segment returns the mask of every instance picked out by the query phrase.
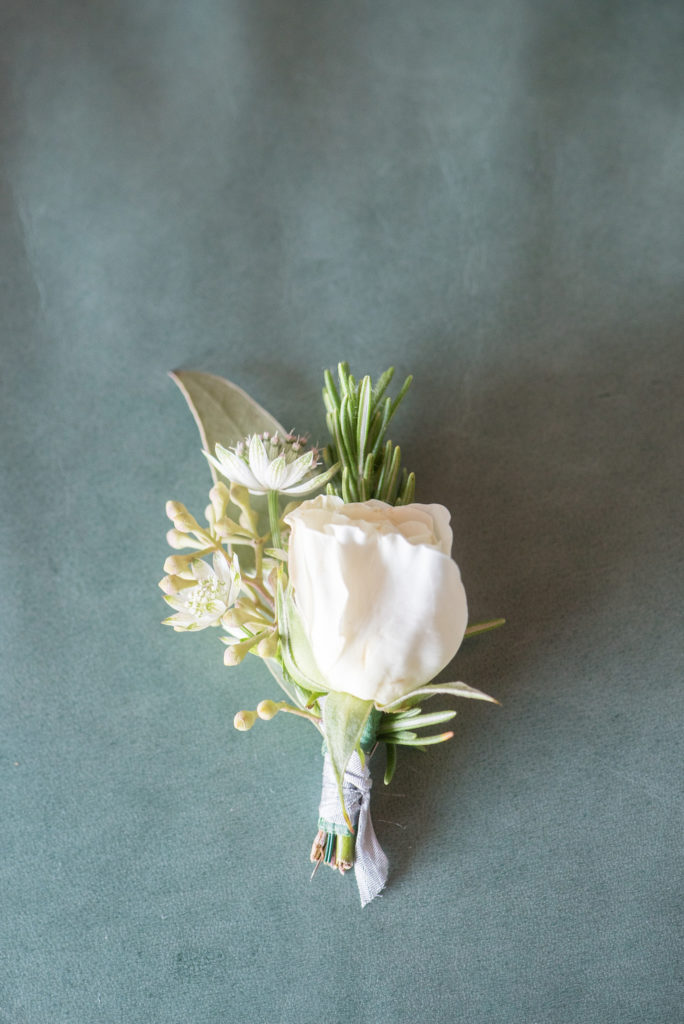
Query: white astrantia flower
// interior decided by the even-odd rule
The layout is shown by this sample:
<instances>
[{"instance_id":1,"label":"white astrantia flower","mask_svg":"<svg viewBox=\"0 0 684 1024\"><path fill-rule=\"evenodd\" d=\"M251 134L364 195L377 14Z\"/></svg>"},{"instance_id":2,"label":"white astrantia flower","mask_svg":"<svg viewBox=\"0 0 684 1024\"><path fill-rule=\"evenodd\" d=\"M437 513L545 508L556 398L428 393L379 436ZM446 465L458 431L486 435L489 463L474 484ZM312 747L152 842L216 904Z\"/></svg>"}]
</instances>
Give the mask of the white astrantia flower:
<instances>
[{"instance_id":1,"label":"white astrantia flower","mask_svg":"<svg viewBox=\"0 0 684 1024\"><path fill-rule=\"evenodd\" d=\"M322 496L304 502L284 518L290 529L288 568L296 606L310 642L311 652L322 677L331 690L346 692L382 707L430 681L446 666L460 646L467 623L467 603L459 569L451 557L452 535L449 512L441 505L410 504L396 507L377 500L349 504L334 496Z\"/></svg>"},{"instance_id":2,"label":"white astrantia flower","mask_svg":"<svg viewBox=\"0 0 684 1024\"><path fill-rule=\"evenodd\" d=\"M215 552L213 559L213 568L200 558L194 559L189 563L188 570L196 581L194 586L185 587L175 594L165 596L165 600L177 613L163 621L163 624L170 625L177 631L200 630L208 627L221 625L221 619L238 598L241 585L241 577L238 559L234 554L230 560L223 552Z\"/></svg>"},{"instance_id":3,"label":"white astrantia flower","mask_svg":"<svg viewBox=\"0 0 684 1024\"><path fill-rule=\"evenodd\" d=\"M255 494L273 491L290 495L305 495L322 486L334 475L338 467L310 476L311 472L320 462L316 449L304 450L305 440L293 434L288 434L282 439L278 433L272 434L251 435L229 450L216 443L216 456L204 451L205 456L221 474L233 483L242 485Z\"/></svg>"}]
</instances>

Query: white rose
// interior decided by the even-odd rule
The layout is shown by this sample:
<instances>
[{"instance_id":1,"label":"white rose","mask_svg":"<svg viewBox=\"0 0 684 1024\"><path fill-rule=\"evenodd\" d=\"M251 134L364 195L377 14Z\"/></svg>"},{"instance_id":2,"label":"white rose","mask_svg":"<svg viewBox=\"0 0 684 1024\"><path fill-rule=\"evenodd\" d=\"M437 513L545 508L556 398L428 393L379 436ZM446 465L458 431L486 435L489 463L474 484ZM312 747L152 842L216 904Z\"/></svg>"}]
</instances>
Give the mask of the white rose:
<instances>
[{"instance_id":1,"label":"white rose","mask_svg":"<svg viewBox=\"0 0 684 1024\"><path fill-rule=\"evenodd\" d=\"M329 688L385 705L433 679L452 658L461 644L467 623L467 603L458 565L450 558L452 538L449 512L441 505L413 504L395 507L377 500L349 504L334 496L321 496L303 503L284 518L292 530L289 543L289 572L294 591L294 600L306 630L316 664Z\"/></svg>"}]
</instances>

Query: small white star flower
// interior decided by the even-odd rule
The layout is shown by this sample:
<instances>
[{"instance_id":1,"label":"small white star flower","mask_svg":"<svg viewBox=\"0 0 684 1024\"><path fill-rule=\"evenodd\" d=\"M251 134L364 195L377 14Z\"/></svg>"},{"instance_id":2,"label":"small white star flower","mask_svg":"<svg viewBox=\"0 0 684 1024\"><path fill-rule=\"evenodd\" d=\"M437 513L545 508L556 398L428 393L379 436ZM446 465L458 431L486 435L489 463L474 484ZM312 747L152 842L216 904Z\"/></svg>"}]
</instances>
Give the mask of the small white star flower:
<instances>
[{"instance_id":1,"label":"small white star flower","mask_svg":"<svg viewBox=\"0 0 684 1024\"><path fill-rule=\"evenodd\" d=\"M165 599L170 606L175 609L176 614L164 620L163 624L170 625L177 631L200 630L208 627L221 625L221 619L238 598L241 585L241 577L238 559L235 554L230 560L223 552L215 552L213 559L213 568L201 559L193 559L187 568L197 582L194 586L186 587L172 595L165 595Z\"/></svg>"},{"instance_id":2,"label":"small white star flower","mask_svg":"<svg viewBox=\"0 0 684 1024\"><path fill-rule=\"evenodd\" d=\"M322 473L310 475L319 463L317 450L313 449L302 452L304 440L290 433L284 439L277 434L251 435L229 450L216 444L216 457L205 451L205 456L218 471L231 482L246 487L251 493L258 494L273 491L290 495L305 495L322 486L335 474L338 465Z\"/></svg>"}]
</instances>

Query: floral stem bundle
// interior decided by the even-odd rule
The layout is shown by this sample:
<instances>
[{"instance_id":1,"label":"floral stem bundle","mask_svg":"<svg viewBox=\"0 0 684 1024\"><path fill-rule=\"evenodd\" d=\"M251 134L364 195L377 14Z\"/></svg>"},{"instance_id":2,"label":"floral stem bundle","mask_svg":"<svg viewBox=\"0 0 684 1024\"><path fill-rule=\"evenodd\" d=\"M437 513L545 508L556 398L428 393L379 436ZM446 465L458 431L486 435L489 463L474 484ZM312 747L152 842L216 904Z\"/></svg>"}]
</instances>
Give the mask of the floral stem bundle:
<instances>
[{"instance_id":1,"label":"floral stem bundle","mask_svg":"<svg viewBox=\"0 0 684 1024\"><path fill-rule=\"evenodd\" d=\"M336 380L325 372L323 396L330 439L322 454L298 435L289 433L236 385L212 375L182 371L172 374L195 416L214 481L202 524L176 500L166 504L173 526L166 538L177 553L168 558L160 585L173 612L164 622L180 632L219 628L226 666L237 666L248 654L262 658L287 699L267 699L235 715L235 727L243 731L286 712L312 724L322 736L324 757L321 802L311 857L315 869L323 863L343 873L354 866L362 904L369 903L385 886L388 867L370 817L371 757L381 743L386 747L385 784L392 782L399 746L422 750L453 737L452 731L424 732L450 722L456 711L423 712L423 703L437 694L493 701L489 696L461 682L435 684L434 679L455 655L464 637L497 627L501 618L467 627L467 603L459 569L451 557L450 513L442 505L414 503L416 476L401 466L401 451L387 436L388 428L412 381L409 376L393 399L388 393L394 373L390 368L374 384L368 375L357 381L342 362Z\"/></svg>"}]
</instances>

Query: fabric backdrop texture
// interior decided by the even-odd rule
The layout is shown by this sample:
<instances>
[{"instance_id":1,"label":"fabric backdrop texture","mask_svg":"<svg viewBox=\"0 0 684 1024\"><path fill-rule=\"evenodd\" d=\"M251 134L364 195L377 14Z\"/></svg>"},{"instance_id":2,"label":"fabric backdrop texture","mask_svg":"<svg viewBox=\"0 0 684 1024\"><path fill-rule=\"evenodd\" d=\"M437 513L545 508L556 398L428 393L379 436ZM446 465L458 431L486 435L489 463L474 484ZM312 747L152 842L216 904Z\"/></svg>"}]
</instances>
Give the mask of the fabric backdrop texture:
<instances>
[{"instance_id":1,"label":"fabric backdrop texture","mask_svg":"<svg viewBox=\"0 0 684 1024\"><path fill-rule=\"evenodd\" d=\"M681 807L684 399L684 5L678 0L54 0L5 0L0 11L1 417L0 1020L3 1024L461 1024L676 1024L683 1000ZM472 620L505 615L505 629L467 642L441 679L461 679L498 697L501 707L461 700L451 743L402 755L390 789L374 768L373 823L391 864L387 891L362 912L353 880L325 869L309 880L322 766L319 738L304 722L282 716L243 735L232 728L233 714L279 692L255 657L228 672L216 631L180 636L161 625L167 498L202 512L210 481L195 425L167 371L179 367L226 375L288 426L325 441L321 372L343 358L357 375L393 366L416 379L391 433L418 478L417 499L449 507Z\"/></svg>"}]
</instances>

